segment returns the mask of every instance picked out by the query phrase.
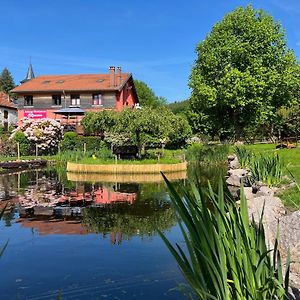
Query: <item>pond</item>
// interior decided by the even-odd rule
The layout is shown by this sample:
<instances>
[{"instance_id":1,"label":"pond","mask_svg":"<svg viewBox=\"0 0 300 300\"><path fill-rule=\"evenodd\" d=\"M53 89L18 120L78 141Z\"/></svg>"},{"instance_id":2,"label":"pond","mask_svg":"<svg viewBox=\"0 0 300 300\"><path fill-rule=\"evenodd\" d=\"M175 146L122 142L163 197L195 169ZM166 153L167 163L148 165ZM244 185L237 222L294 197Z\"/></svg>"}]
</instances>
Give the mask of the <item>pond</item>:
<instances>
[{"instance_id":1,"label":"pond","mask_svg":"<svg viewBox=\"0 0 300 300\"><path fill-rule=\"evenodd\" d=\"M64 167L0 175L0 191L1 207L9 203L5 213L0 223L0 246L8 242L7 247L0 259L1 279L0 289L1 299L57 299L58 295L65 299L186 299L178 287L184 283L184 279L175 261L157 234L157 229L163 231L171 241L184 244L181 235L165 184L160 177L148 178L147 183L145 178L124 177L112 178L97 176L86 178L82 174L78 176L66 173ZM185 173L173 178L175 184L187 181ZM204 177L210 177L205 172Z\"/></svg>"}]
</instances>

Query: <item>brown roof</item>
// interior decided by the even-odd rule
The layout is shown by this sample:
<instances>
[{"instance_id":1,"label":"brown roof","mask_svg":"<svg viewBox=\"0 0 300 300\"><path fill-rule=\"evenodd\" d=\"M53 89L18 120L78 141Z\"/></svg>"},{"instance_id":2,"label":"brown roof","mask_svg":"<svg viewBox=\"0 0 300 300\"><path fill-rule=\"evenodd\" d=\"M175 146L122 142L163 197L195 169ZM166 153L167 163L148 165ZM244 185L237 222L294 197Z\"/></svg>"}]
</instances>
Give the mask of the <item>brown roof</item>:
<instances>
[{"instance_id":1,"label":"brown roof","mask_svg":"<svg viewBox=\"0 0 300 300\"><path fill-rule=\"evenodd\" d=\"M124 85L132 75L129 73L121 73L121 84L117 86L113 87L110 86L110 74L88 74L66 75L50 75L40 76L30 80L13 89L12 92L16 93L29 92L34 92L73 91L89 91L112 90L121 90ZM115 82L117 82L117 74L115 74Z\"/></svg>"},{"instance_id":2,"label":"brown roof","mask_svg":"<svg viewBox=\"0 0 300 300\"><path fill-rule=\"evenodd\" d=\"M13 102L9 100L9 96L5 93L4 92L0 92L0 107L5 107L9 108L16 109L16 108L13 103Z\"/></svg>"}]
</instances>

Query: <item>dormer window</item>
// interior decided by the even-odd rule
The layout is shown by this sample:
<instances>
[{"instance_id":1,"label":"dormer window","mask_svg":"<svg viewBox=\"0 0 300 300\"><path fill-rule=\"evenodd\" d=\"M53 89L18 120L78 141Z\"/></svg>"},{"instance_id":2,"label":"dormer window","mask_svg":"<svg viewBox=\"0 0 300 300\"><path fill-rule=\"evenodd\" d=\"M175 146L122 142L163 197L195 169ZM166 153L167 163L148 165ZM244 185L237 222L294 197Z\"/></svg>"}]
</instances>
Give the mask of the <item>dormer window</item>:
<instances>
[{"instance_id":1,"label":"dormer window","mask_svg":"<svg viewBox=\"0 0 300 300\"><path fill-rule=\"evenodd\" d=\"M102 95L100 94L94 94L92 95L93 105L102 105Z\"/></svg>"},{"instance_id":2,"label":"dormer window","mask_svg":"<svg viewBox=\"0 0 300 300\"><path fill-rule=\"evenodd\" d=\"M24 106L33 106L33 96L31 95L28 95L24 96Z\"/></svg>"}]
</instances>

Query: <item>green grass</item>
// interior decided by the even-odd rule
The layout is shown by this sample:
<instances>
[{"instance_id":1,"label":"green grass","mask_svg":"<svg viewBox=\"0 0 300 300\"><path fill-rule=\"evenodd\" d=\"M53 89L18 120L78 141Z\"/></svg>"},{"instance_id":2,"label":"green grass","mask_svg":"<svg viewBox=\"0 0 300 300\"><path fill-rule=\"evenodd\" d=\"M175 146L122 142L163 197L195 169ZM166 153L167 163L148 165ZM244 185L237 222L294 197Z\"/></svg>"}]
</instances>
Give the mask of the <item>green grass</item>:
<instances>
[{"instance_id":1,"label":"green grass","mask_svg":"<svg viewBox=\"0 0 300 300\"><path fill-rule=\"evenodd\" d=\"M106 159L108 160L101 159L97 159L99 158L94 159L91 157L86 157L76 161L77 163L86 164L114 164L116 163L115 159ZM159 160L155 159L151 159L131 160L127 160L123 159L125 160L119 160L118 159L117 164L157 164ZM177 163L181 162L181 160L177 158L166 157L164 157L160 159L159 163L164 164L168 164Z\"/></svg>"}]
</instances>

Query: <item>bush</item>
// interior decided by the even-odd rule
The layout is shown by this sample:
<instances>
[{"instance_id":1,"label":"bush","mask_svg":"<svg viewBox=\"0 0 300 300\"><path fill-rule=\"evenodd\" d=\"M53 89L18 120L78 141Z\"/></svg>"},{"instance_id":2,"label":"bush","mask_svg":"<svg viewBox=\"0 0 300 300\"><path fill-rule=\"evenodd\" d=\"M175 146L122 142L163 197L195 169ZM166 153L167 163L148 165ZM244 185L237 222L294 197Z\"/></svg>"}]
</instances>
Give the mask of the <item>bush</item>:
<instances>
[{"instance_id":1,"label":"bush","mask_svg":"<svg viewBox=\"0 0 300 300\"><path fill-rule=\"evenodd\" d=\"M31 146L30 147L30 142L26 136L25 136L24 132L20 131L17 131L14 136L13 139L13 140L15 143L19 143L20 151L20 155L25 156L30 154L30 150ZM15 147L17 147L16 145Z\"/></svg>"},{"instance_id":2,"label":"bush","mask_svg":"<svg viewBox=\"0 0 300 300\"><path fill-rule=\"evenodd\" d=\"M21 126L20 126L12 133L11 138L14 139L18 132L22 132L29 141L33 149L37 146L39 154L44 154L55 153L62 138L63 129L59 122L55 120L44 118L46 119L33 120L24 118Z\"/></svg>"},{"instance_id":3,"label":"bush","mask_svg":"<svg viewBox=\"0 0 300 300\"><path fill-rule=\"evenodd\" d=\"M84 142L86 145L86 150L89 151L96 151L100 150L103 144L102 143L106 144L103 142L101 137L93 136L88 136L84 137L81 137L80 140L80 146L82 150L83 148Z\"/></svg>"},{"instance_id":4,"label":"bush","mask_svg":"<svg viewBox=\"0 0 300 300\"><path fill-rule=\"evenodd\" d=\"M77 133L73 132L66 132L64 135L63 139L60 143L60 150L63 151L70 151L78 148L79 138Z\"/></svg>"},{"instance_id":5,"label":"bush","mask_svg":"<svg viewBox=\"0 0 300 300\"><path fill-rule=\"evenodd\" d=\"M5 140L1 139L0 142L0 155L3 156L16 156L17 152L17 146L15 142L11 140Z\"/></svg>"}]
</instances>

